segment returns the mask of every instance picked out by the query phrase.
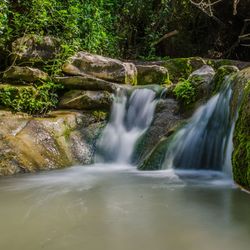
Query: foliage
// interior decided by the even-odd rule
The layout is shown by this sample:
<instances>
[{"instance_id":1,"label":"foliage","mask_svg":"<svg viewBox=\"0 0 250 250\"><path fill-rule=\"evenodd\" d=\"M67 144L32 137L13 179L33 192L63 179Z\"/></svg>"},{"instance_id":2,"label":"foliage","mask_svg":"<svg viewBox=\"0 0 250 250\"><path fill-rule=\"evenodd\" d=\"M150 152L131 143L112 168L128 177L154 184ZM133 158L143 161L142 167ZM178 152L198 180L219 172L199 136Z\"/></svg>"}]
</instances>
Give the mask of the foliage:
<instances>
[{"instance_id":1,"label":"foliage","mask_svg":"<svg viewBox=\"0 0 250 250\"><path fill-rule=\"evenodd\" d=\"M37 84L37 85L33 87L27 86L20 87L10 86L6 86L0 90L0 104L8 108L9 108L15 112L25 112L31 114L45 114L49 110L55 107L58 101L56 91L60 87L52 82L48 81L41 84Z\"/></svg>"},{"instance_id":2,"label":"foliage","mask_svg":"<svg viewBox=\"0 0 250 250\"><path fill-rule=\"evenodd\" d=\"M173 91L179 101L180 101L184 104L188 104L187 105L195 101L196 95L196 90L195 88L189 80L186 80L182 78L180 80L175 87Z\"/></svg>"}]
</instances>

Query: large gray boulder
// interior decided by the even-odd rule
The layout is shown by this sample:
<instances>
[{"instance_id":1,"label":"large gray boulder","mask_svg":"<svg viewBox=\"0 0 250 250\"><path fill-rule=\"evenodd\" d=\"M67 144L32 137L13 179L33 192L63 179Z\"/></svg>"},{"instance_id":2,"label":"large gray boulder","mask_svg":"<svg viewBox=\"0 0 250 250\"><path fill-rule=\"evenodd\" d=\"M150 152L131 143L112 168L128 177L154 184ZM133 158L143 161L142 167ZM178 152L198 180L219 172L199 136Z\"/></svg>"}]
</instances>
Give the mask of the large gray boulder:
<instances>
[{"instance_id":1,"label":"large gray boulder","mask_svg":"<svg viewBox=\"0 0 250 250\"><path fill-rule=\"evenodd\" d=\"M37 81L45 81L49 78L48 74L38 69L29 67L26 66L26 67L13 66L8 69L8 70L4 72L3 78L9 80L11 80L17 82L27 82L31 83Z\"/></svg>"},{"instance_id":2,"label":"large gray boulder","mask_svg":"<svg viewBox=\"0 0 250 250\"><path fill-rule=\"evenodd\" d=\"M90 164L93 159L96 141L106 121L97 119L93 113L85 113L77 111L52 111L48 117L40 118L35 118L21 113L15 114L1 110L0 115L0 176L7 175L11 175L22 172L32 172L42 170L60 168L70 166L77 164Z\"/></svg>"},{"instance_id":3,"label":"large gray boulder","mask_svg":"<svg viewBox=\"0 0 250 250\"><path fill-rule=\"evenodd\" d=\"M101 110L109 110L112 104L113 99L111 94L109 92L105 91L88 91L76 90L72 90L70 91L65 93L62 97L59 104L59 108L66 109L88 110L100 109Z\"/></svg>"},{"instance_id":4,"label":"large gray boulder","mask_svg":"<svg viewBox=\"0 0 250 250\"><path fill-rule=\"evenodd\" d=\"M55 59L55 58L60 51L60 44L59 40L53 37L49 36L43 36L33 35L29 34L15 40L12 44L12 52L11 57L12 61L16 62L17 63L22 63L22 65L38 64L42 64L47 63L51 60Z\"/></svg>"},{"instance_id":5,"label":"large gray boulder","mask_svg":"<svg viewBox=\"0 0 250 250\"><path fill-rule=\"evenodd\" d=\"M166 83L169 77L168 74L168 70L165 68L161 66L155 65L136 65L137 71L138 72L137 83L139 85L145 85L158 84L160 85Z\"/></svg>"},{"instance_id":6,"label":"large gray boulder","mask_svg":"<svg viewBox=\"0 0 250 250\"><path fill-rule=\"evenodd\" d=\"M78 52L75 56L71 57L68 62L63 65L63 72L70 75L81 76L89 75L98 78L108 81L114 82L122 84L136 84L137 78L137 71L135 65L131 63L125 63L119 60L109 58L84 52Z\"/></svg>"}]
</instances>

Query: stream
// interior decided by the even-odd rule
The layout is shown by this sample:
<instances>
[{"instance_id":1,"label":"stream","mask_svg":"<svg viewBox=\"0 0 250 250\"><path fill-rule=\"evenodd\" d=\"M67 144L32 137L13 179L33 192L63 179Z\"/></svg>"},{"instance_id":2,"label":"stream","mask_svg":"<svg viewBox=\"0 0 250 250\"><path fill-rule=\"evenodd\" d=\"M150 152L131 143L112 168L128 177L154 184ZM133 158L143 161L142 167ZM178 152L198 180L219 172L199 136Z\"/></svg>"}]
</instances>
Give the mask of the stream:
<instances>
[{"instance_id":1,"label":"stream","mask_svg":"<svg viewBox=\"0 0 250 250\"><path fill-rule=\"evenodd\" d=\"M2 179L0 183L0 198L1 202L0 211L0 249L17 250L21 249L30 250L47 249L52 250L84 249L89 250L128 250L132 249L157 250L182 250L222 250L249 249L250 241L250 224L249 209L250 205L249 194L236 189L231 180L226 177L223 173L214 171L165 170L152 172L140 172L129 166L109 165L98 164L93 166L85 167L80 166L67 169Z\"/></svg>"}]
</instances>

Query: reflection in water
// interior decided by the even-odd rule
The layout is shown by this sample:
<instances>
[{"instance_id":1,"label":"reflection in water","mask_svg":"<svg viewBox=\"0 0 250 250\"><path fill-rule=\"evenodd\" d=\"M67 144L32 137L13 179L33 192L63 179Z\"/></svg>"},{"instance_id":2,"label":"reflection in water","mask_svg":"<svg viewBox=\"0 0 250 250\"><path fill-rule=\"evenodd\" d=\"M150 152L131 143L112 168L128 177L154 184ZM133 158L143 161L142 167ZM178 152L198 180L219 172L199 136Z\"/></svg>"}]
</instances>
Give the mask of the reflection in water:
<instances>
[{"instance_id":1,"label":"reflection in water","mask_svg":"<svg viewBox=\"0 0 250 250\"><path fill-rule=\"evenodd\" d=\"M80 167L36 175L2 179L0 185L0 197L1 201L0 212L0 249L24 249L28 250L41 249L61 250L68 249L76 250L81 249L94 250L99 249L110 250L151 249L164 250L168 249L175 250L195 250L248 249L250 244L249 233L250 222L247 218L250 201L246 194L235 189L232 185L221 173L208 171L195 172L177 171L170 170L155 172L138 172L128 166L112 166L99 165L86 168Z\"/></svg>"}]
</instances>

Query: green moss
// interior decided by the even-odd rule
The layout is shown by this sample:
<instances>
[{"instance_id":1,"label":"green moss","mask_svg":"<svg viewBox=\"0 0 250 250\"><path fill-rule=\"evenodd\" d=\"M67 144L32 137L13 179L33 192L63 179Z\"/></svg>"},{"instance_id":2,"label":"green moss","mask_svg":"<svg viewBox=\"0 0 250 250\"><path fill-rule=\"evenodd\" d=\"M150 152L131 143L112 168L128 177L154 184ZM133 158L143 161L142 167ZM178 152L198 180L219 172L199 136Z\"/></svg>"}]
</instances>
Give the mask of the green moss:
<instances>
[{"instance_id":1,"label":"green moss","mask_svg":"<svg viewBox=\"0 0 250 250\"><path fill-rule=\"evenodd\" d=\"M196 89L194 85L189 80L181 79L177 84L175 87L173 91L176 97L182 104L187 105L191 104L191 103L195 102L196 98Z\"/></svg>"},{"instance_id":2,"label":"green moss","mask_svg":"<svg viewBox=\"0 0 250 250\"><path fill-rule=\"evenodd\" d=\"M97 111L93 111L93 113L92 113L95 118L97 122L103 121L107 119L108 113L104 111L100 110L95 110Z\"/></svg>"},{"instance_id":3,"label":"green moss","mask_svg":"<svg viewBox=\"0 0 250 250\"><path fill-rule=\"evenodd\" d=\"M247 189L250 189L250 80L245 88L243 97L241 105L239 112L239 117L236 124L234 135L234 149L232 163L233 161L233 173L234 179L238 184Z\"/></svg>"},{"instance_id":4,"label":"green moss","mask_svg":"<svg viewBox=\"0 0 250 250\"><path fill-rule=\"evenodd\" d=\"M171 82L175 82L180 78L188 78L188 77L192 72L192 66L191 66L189 58L178 58L174 59L171 59L166 61L164 66L168 69L169 73L169 79Z\"/></svg>"}]
</instances>

